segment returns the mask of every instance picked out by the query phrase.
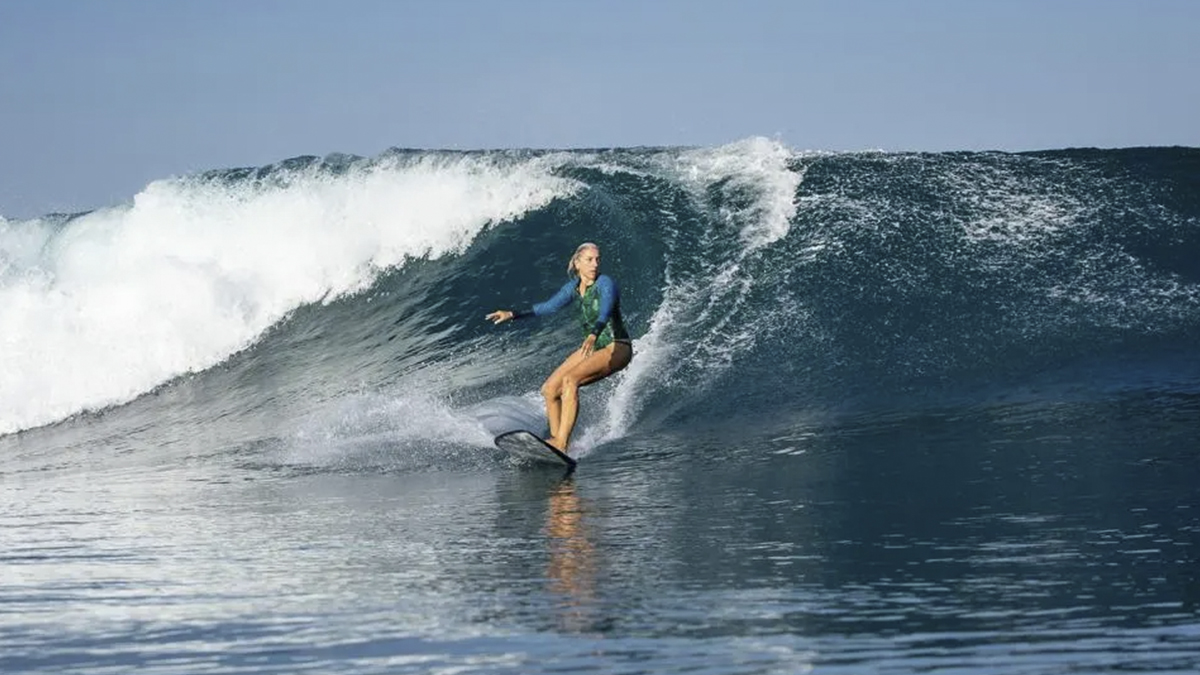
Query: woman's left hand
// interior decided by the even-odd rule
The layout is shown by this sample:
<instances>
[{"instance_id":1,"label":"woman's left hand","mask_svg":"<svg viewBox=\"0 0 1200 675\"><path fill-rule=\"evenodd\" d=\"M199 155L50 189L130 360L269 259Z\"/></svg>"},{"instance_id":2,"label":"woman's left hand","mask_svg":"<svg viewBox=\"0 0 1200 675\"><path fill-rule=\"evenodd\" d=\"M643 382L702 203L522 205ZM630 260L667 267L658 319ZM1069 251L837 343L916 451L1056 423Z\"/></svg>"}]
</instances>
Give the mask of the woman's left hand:
<instances>
[{"instance_id":1,"label":"woman's left hand","mask_svg":"<svg viewBox=\"0 0 1200 675\"><path fill-rule=\"evenodd\" d=\"M596 341L596 335L588 335L580 348L580 350L584 358L589 357L594 351L594 345Z\"/></svg>"}]
</instances>

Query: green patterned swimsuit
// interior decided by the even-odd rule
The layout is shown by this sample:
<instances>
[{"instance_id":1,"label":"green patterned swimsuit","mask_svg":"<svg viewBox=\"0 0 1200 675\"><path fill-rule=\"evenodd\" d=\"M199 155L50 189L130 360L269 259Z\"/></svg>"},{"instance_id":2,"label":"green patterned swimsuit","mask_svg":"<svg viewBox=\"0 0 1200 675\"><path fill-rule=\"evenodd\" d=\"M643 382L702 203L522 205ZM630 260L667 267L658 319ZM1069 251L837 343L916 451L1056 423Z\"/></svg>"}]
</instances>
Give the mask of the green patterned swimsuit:
<instances>
[{"instance_id":1,"label":"green patterned swimsuit","mask_svg":"<svg viewBox=\"0 0 1200 675\"><path fill-rule=\"evenodd\" d=\"M573 301L577 305L580 328L584 337L590 334L596 335L595 349L600 350L614 342L630 343L630 338L626 330L620 310L619 291L616 282L606 275L601 274L596 280L581 296L578 292L579 279L574 278L566 283L555 295L545 302L534 305L531 310L514 312L514 318L522 318L530 316L543 316L557 311Z\"/></svg>"}]
</instances>

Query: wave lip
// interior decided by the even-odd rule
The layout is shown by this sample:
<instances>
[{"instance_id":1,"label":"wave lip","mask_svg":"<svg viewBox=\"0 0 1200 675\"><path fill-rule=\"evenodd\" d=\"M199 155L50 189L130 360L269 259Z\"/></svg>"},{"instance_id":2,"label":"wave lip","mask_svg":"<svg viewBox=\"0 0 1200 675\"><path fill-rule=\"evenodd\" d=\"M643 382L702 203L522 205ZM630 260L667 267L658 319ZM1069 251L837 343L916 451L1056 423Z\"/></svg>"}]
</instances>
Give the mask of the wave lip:
<instances>
[{"instance_id":1,"label":"wave lip","mask_svg":"<svg viewBox=\"0 0 1200 675\"><path fill-rule=\"evenodd\" d=\"M0 228L0 374L0 434L46 425L78 413L124 403L177 376L207 369L246 347L295 308L364 290L381 272L415 258L432 259L462 251L485 227L540 208L579 189L575 181L553 175L554 158L429 153L416 156L396 155L335 172L309 167L260 171L256 179L219 174L150 183L128 206L97 210L59 223L5 221Z\"/></svg>"}]
</instances>

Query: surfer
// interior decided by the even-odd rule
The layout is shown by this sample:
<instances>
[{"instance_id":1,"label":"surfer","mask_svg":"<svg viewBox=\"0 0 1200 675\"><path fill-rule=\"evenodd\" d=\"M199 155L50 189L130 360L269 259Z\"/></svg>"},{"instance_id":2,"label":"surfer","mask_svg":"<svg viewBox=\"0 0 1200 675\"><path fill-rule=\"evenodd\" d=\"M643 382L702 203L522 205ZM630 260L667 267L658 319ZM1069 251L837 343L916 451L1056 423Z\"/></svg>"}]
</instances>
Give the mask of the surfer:
<instances>
[{"instance_id":1,"label":"surfer","mask_svg":"<svg viewBox=\"0 0 1200 675\"><path fill-rule=\"evenodd\" d=\"M570 279L547 301L534 305L531 309L518 311L500 310L488 314L485 318L498 325L510 320L551 314L574 302L584 338L582 345L567 356L542 385L541 392L545 400L550 435L546 442L566 453L578 413L578 389L603 379L625 368L632 358L632 343L622 321L618 286L611 277L599 273L600 251L596 243L586 242L578 246L568 263L567 269Z\"/></svg>"}]
</instances>

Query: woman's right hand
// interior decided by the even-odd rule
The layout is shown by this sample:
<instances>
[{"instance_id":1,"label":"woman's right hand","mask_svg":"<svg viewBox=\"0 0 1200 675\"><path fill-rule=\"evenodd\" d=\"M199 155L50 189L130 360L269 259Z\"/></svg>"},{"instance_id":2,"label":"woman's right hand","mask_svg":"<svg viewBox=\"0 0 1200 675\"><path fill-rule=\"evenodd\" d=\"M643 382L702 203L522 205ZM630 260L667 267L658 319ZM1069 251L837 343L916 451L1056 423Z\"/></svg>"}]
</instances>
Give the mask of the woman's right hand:
<instances>
[{"instance_id":1,"label":"woman's right hand","mask_svg":"<svg viewBox=\"0 0 1200 675\"><path fill-rule=\"evenodd\" d=\"M513 319L514 313L507 310L498 310L487 315L485 319L493 322L493 324L499 324Z\"/></svg>"}]
</instances>

